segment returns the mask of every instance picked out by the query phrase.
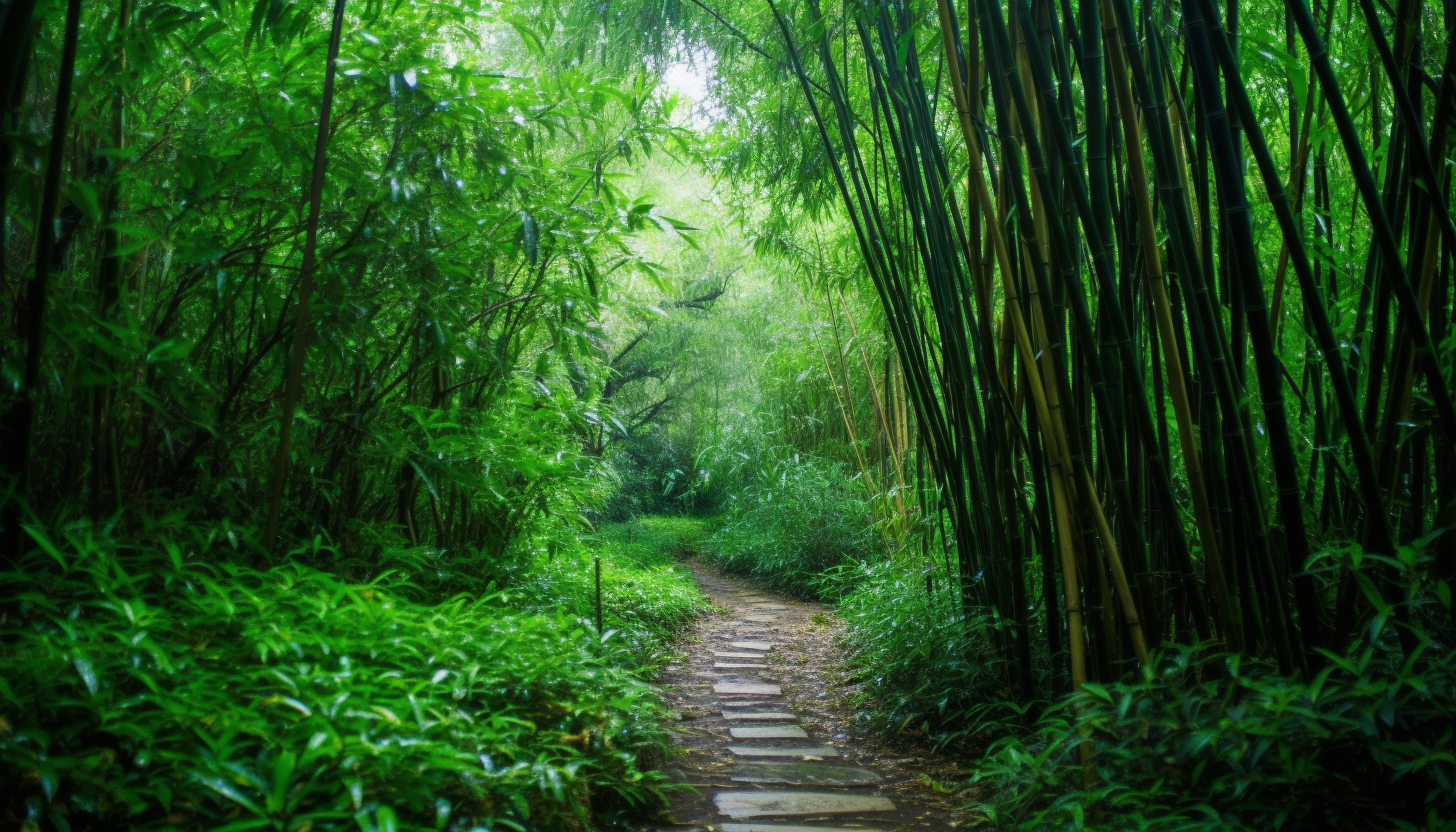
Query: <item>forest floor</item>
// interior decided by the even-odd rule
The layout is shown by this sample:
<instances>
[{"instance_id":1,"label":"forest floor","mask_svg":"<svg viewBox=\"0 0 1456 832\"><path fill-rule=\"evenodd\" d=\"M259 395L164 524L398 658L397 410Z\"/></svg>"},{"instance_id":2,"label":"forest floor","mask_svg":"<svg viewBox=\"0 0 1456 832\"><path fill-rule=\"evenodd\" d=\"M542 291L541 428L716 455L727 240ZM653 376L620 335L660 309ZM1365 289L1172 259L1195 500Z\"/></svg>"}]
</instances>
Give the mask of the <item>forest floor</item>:
<instances>
[{"instance_id":1,"label":"forest floor","mask_svg":"<svg viewBox=\"0 0 1456 832\"><path fill-rule=\"evenodd\" d=\"M844 623L825 605L781 597L693 560L693 575L714 606L679 641L680 657L666 668L661 679L667 701L678 717L674 741L679 751L670 769L674 782L693 787L678 793L662 821L644 830L721 830L727 832L881 832L956 828L954 807L963 804L950 785L960 781L958 766L925 751L885 746L854 725L856 687L839 638Z\"/></svg>"}]
</instances>

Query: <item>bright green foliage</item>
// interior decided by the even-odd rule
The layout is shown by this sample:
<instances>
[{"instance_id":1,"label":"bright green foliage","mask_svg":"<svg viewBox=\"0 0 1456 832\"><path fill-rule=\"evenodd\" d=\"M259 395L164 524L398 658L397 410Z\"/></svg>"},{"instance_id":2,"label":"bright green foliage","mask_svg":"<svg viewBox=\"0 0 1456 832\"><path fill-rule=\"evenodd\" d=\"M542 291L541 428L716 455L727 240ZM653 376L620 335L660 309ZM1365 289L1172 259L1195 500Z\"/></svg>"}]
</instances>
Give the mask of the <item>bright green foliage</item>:
<instances>
[{"instance_id":1,"label":"bright green foliage","mask_svg":"<svg viewBox=\"0 0 1456 832\"><path fill-rule=\"evenodd\" d=\"M284 516L285 541L323 534L362 578L387 546L430 545L452 559L482 548L501 554L554 500L581 492L595 462L581 453L586 435L606 420L603 321L619 280L650 267L624 243L634 233L673 225L614 181L626 166L683 136L670 122L674 102L656 91L649 76L617 77L549 57L543 47L553 21L507 5L431 1L404 5L353 4L348 7L327 166L304 390ZM292 335L308 177L327 32L308 7L262 4L140 4L132 29L119 33L102 5L87 5L81 64L112 66L124 48L128 70L83 79L74 128L83 137L68 162L68 191L78 212L51 285L44 377L59 380L41 389L31 507L45 522L174 503L245 524L261 510L277 442L277 397ZM25 118L7 209L12 251L28 245L46 120ZM103 231L93 210L95 194L115 184L123 278L114 307L97 294ZM23 350L7 328L0 363L10 396ZM43 88L53 67L54 34L42 28L34 77ZM123 147L115 148L109 114L115 93L124 115ZM112 400L104 419L87 403L94 394Z\"/></svg>"},{"instance_id":2,"label":"bright green foliage","mask_svg":"<svg viewBox=\"0 0 1456 832\"><path fill-rule=\"evenodd\" d=\"M595 557L600 556L604 641L618 647L625 645L638 665L653 666L663 658L667 641L691 619L706 609L706 602L685 567L674 564L674 556L688 553L706 524L698 519L656 516L604 526L596 540L583 547L564 540L539 556L522 588L529 609L554 610L582 621L595 620Z\"/></svg>"},{"instance_id":3,"label":"bright green foliage","mask_svg":"<svg viewBox=\"0 0 1456 832\"><path fill-rule=\"evenodd\" d=\"M294 334L330 19L318 2L83 2L75 82L63 134L50 136L66 3L41 0L33 40L19 3L0 14L4 35L24 33L25 75L5 93L0 199L4 214L0 350L0 434L5 466L0 622L0 817L46 828L395 828L581 829L659 802L660 711L641 670L702 604L686 575L602 548L607 617L619 634L603 640L592 624L588 549L549 545L578 533L607 473L596 441L614 416L608 344L635 274L675 290L628 241L645 231L678 239L683 227L625 189L622 176L653 153L690 151L669 97L645 70L616 74L556 51L557 19L536 5L465 0L345 4L323 187L302 388L284 485L280 544L265 552L258 535L279 447L280 392ZM49 150L60 147L60 240L47 274L48 304L24 304ZM37 407L33 433L13 418L28 395ZM39 384L22 386L27 355L39 360ZM29 467L13 460L15 447L33 449Z\"/></svg>"},{"instance_id":4,"label":"bright green foliage","mask_svg":"<svg viewBox=\"0 0 1456 832\"><path fill-rule=\"evenodd\" d=\"M824 573L847 562L857 562L872 555L874 540L868 507L840 464L820 458L797 454L768 466L755 468L747 487L729 502L722 527L702 543L709 560L726 569L750 575L772 588L803 597L833 598L835 586L824 581Z\"/></svg>"},{"instance_id":5,"label":"bright green foliage","mask_svg":"<svg viewBox=\"0 0 1456 832\"><path fill-rule=\"evenodd\" d=\"M1450 8L1417 0L1117 0L840 3L347 1L326 160L302 395L292 444L281 443L279 393L297 313L327 27L324 4L288 0L80 2L74 95L59 109L64 3L16 1L0 11L1 207L0 449L7 474L0 600L0 783L20 782L3 816L46 827L422 827L578 829L657 798L655 711L640 680L703 600L669 556L690 549L779 590L840 602L874 728L964 751L1043 713L1031 734L1003 740L979 769L1002 826L1199 828L1450 827L1453 812L1451 603L1456 534L1432 534L1433 564L1403 546L1456 524L1456 418L1449 401L1454 285L1448 158L1456 115ZM711 112L690 122L656 79L686 56L707 72ZM279 447L287 451L281 548L263 552L256 531ZM61 181L55 257L34 263L51 227L40 194L48 172ZM598 518L717 509L713 535L698 521L656 518L584 531ZM729 187L683 171L706 160ZM22 281L48 276L45 308Z\"/></svg>"},{"instance_id":6,"label":"bright green foliage","mask_svg":"<svg viewBox=\"0 0 1456 832\"><path fill-rule=\"evenodd\" d=\"M1282 676L1268 664L1184 647L1167 650L1145 682L1094 685L1058 704L1029 736L1007 738L995 744L977 767L976 778L996 790L984 813L1005 828L1028 830L1079 828L1109 830L1258 829L1448 829L1456 822L1456 738L1451 723L1456 710L1456 667L1447 656L1416 671L1388 661L1369 648L1354 661L1334 663L1309 682ZM1091 744L1098 783L1083 789L1078 747L1084 739Z\"/></svg>"},{"instance_id":7,"label":"bright green foliage","mask_svg":"<svg viewBox=\"0 0 1456 832\"><path fill-rule=\"evenodd\" d=\"M993 658L993 619L983 615L967 621L952 588L945 585L943 573L924 568L908 556L871 563L847 564L834 574L835 583L844 589L837 608L847 625L846 638L870 728L890 738L923 742L951 750L964 743L973 731L984 730L991 719L1006 716L1002 675Z\"/></svg>"},{"instance_id":8,"label":"bright green foliage","mask_svg":"<svg viewBox=\"0 0 1456 832\"><path fill-rule=\"evenodd\" d=\"M660 799L662 780L642 766L663 757L658 705L650 687L624 666L631 660L611 638L599 643L590 626L566 612L518 613L505 596L458 597L436 604L419 602L419 590L397 573L356 585L294 563L261 571L231 563L212 546L167 544L121 549L79 532L63 542L45 543L46 563L3 576L0 600L8 610L1 670L0 780L9 784L3 811L50 826L124 825L277 830L436 828L572 829Z\"/></svg>"},{"instance_id":9,"label":"bright green foliage","mask_svg":"<svg viewBox=\"0 0 1456 832\"><path fill-rule=\"evenodd\" d=\"M984 814L1005 828L1036 830L1074 826L1110 830L1135 829L1426 829L1436 832L1456 828L1456 659L1429 641L1405 658L1395 649L1395 630L1384 615L1371 622L1347 656L1324 653L1324 667L1307 680L1280 674L1274 664L1199 646L1166 647L1139 680L1105 685L1093 684L1054 705L1028 733L998 740L975 766L974 778L994 789ZM1428 580L1427 540L1391 559L1350 551L1321 559L1343 565L1368 585L1377 580L1402 589L1420 607L1450 611L1445 582ZM1079 747L1085 741L1093 754L1095 784L1085 785Z\"/></svg>"},{"instance_id":10,"label":"bright green foliage","mask_svg":"<svg viewBox=\"0 0 1456 832\"><path fill-rule=\"evenodd\" d=\"M675 558L687 557L695 551L708 527L707 520L687 516L658 515L641 517L631 522L607 524L599 531L602 544L614 552L617 560L634 562L644 569L671 565Z\"/></svg>"}]
</instances>

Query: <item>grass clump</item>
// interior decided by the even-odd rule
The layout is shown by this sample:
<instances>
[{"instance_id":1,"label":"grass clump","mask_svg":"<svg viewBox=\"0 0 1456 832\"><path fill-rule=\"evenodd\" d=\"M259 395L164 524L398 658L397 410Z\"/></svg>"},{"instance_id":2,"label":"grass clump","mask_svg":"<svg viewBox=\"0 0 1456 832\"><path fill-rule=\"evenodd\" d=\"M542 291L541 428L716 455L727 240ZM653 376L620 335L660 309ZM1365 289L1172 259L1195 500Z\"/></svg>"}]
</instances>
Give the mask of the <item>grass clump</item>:
<instances>
[{"instance_id":1,"label":"grass clump","mask_svg":"<svg viewBox=\"0 0 1456 832\"><path fill-rule=\"evenodd\" d=\"M584 545L576 541L560 541L541 555L521 588L528 608L557 611L583 622L595 621L595 558L600 556L603 624L607 640L629 650L635 665L648 666L658 664L674 634L707 608L707 602L687 570L673 561L676 556L686 553L701 534L706 522L694 518L653 516L603 526L598 535Z\"/></svg>"},{"instance_id":2,"label":"grass clump","mask_svg":"<svg viewBox=\"0 0 1456 832\"><path fill-rule=\"evenodd\" d=\"M846 641L861 690L862 717L876 733L942 747L958 743L1004 701L1003 675L994 658L992 640L995 621L986 614L967 617L954 590L926 579L926 568L903 557L889 560L845 565L834 575L836 583L845 588L837 608L846 623Z\"/></svg>"},{"instance_id":3,"label":"grass clump","mask_svg":"<svg viewBox=\"0 0 1456 832\"><path fill-rule=\"evenodd\" d=\"M185 827L235 830L448 829L582 830L663 801L664 779L651 770L666 748L661 709L626 643L599 639L575 609L523 611L505 594L431 598L397 572L356 584L296 562L260 569L213 550L161 541L123 548L81 530L51 543L0 578L0 783L0 816L26 830ZM647 642L690 614L695 602L682 588L656 610L619 613ZM654 591L670 580L654 575Z\"/></svg>"},{"instance_id":4,"label":"grass clump","mask_svg":"<svg viewBox=\"0 0 1456 832\"><path fill-rule=\"evenodd\" d=\"M868 559L874 550L873 521L861 487L852 480L840 464L815 456L795 454L792 458L762 469L748 485L728 499L721 528L703 541L703 549L711 562L726 570L750 576L772 589L799 597L832 599L839 585L824 574L848 562Z\"/></svg>"},{"instance_id":5,"label":"grass clump","mask_svg":"<svg viewBox=\"0 0 1456 832\"><path fill-rule=\"evenodd\" d=\"M606 524L601 527L599 534L601 542L620 556L646 566L660 566L673 564L676 559L688 556L694 552L709 528L709 521L703 518L680 515L650 515L625 522Z\"/></svg>"}]
</instances>

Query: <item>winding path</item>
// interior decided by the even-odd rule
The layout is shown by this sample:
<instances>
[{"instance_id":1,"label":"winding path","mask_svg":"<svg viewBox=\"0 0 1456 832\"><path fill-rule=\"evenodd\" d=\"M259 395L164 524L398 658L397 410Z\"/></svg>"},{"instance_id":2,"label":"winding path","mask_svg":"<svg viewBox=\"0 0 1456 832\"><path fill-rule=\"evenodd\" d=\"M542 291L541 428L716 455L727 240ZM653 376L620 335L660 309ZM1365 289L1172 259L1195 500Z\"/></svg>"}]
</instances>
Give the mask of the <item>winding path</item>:
<instances>
[{"instance_id":1,"label":"winding path","mask_svg":"<svg viewBox=\"0 0 1456 832\"><path fill-rule=\"evenodd\" d=\"M682 659L667 669L663 679L667 696L680 718L675 740L684 753L675 758L671 772L677 782L693 786L673 799L666 821L645 829L716 830L723 832L867 832L953 828L949 808L955 801L931 788L937 775L950 779L955 773L950 766L873 747L868 741L852 739L848 728L852 715L844 705L842 658L834 644L834 619L825 606L775 596L695 562L694 576L715 607L712 614L701 619L684 645Z\"/></svg>"}]
</instances>

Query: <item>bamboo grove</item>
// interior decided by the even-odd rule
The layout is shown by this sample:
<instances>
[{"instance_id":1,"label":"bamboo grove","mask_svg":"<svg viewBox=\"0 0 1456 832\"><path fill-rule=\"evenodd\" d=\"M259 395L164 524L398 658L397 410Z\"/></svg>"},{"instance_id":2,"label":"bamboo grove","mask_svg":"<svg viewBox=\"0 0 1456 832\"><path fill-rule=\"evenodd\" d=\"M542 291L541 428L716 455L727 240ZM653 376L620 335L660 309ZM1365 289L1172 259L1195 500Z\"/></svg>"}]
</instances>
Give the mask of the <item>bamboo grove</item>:
<instances>
[{"instance_id":1,"label":"bamboo grove","mask_svg":"<svg viewBox=\"0 0 1456 832\"><path fill-rule=\"evenodd\" d=\"M1447 611L1411 603L1414 585L1450 578L1452 545L1438 533L1456 519L1449 372L1450 262L1456 235L1448 209L1447 129L1455 112L1445 69L1448 18L1442 10L1407 0L1379 9L1372 0L1257 5L1116 0L900 3L772 3L759 26L702 4L729 42L748 43L799 95L802 131L811 138L883 315L915 421L914 442L934 484L926 513L947 525L963 605L994 610L1007 683L1021 702L1129 672L1162 643L1198 643L1275 661L1284 673L1311 674L1366 636L1413 659L1452 625ZM1057 657L1049 679L1036 656Z\"/></svg>"},{"instance_id":2,"label":"bamboo grove","mask_svg":"<svg viewBox=\"0 0 1456 832\"><path fill-rule=\"evenodd\" d=\"M321 533L364 573L394 537L373 522L394 523L406 543L465 555L478 546L503 550L566 488L586 477L585 435L602 432L600 392L608 374L599 318L613 272L634 272L641 259L622 244L623 236L669 223L625 195L602 173L682 137L647 76L616 78L565 68L522 78L515 67L553 65L531 18L496 6L431 4L408 11L340 1L323 11L301 5L68 4L55 17L33 2L6 4L3 21L6 142L0 200L5 206L5 372L6 558L16 564L32 550L23 525L160 516L173 512L236 519L249 560L269 563Z\"/></svg>"}]
</instances>

